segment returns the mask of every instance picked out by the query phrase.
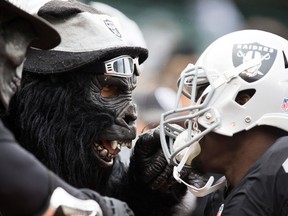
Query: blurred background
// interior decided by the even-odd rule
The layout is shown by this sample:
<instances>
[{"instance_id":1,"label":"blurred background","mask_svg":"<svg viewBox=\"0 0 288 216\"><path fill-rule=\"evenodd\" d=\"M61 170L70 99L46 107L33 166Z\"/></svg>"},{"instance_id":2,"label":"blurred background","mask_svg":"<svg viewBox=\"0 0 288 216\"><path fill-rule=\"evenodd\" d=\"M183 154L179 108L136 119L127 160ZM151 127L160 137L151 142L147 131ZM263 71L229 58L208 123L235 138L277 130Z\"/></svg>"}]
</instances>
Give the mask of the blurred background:
<instances>
[{"instance_id":1,"label":"blurred background","mask_svg":"<svg viewBox=\"0 0 288 216\"><path fill-rule=\"evenodd\" d=\"M288 1L284 0L178 0L102 0L102 2L116 8L138 24L143 34L145 42L149 50L149 57L144 65L142 74L139 78L135 96L139 111L139 132L141 132L145 125L155 126L159 120L161 112L171 108L174 104L174 96L172 90L177 91L176 83L179 75L188 63L194 63L198 56L212 41L225 34L237 30L251 28L270 31L288 39ZM90 0L81 0L88 4L95 2Z\"/></svg>"},{"instance_id":2,"label":"blurred background","mask_svg":"<svg viewBox=\"0 0 288 216\"><path fill-rule=\"evenodd\" d=\"M85 0L78 0L83 2L100 8L121 18L123 26L127 31L125 36L133 43L138 43L148 48L150 55L142 67L142 72L138 80L138 84L134 95L134 99L137 104L138 114L137 125L138 123L138 134L152 127L157 126L160 120L161 113L170 109L174 106L177 88L177 80L182 70L186 67L188 63L194 63L203 50L214 40L223 35L236 30L247 29L259 29L269 31L288 39L288 0L176 0L103 0L99 1ZM36 13L39 7L49 0L26 1L31 13ZM183 99L182 104L188 103Z\"/></svg>"},{"instance_id":3,"label":"blurred background","mask_svg":"<svg viewBox=\"0 0 288 216\"><path fill-rule=\"evenodd\" d=\"M108 4L120 10L139 25L143 33L150 52L149 58L146 62L145 67L145 73L152 73L152 77L156 78L158 74L161 74L161 80L163 70L167 70L172 56L179 55L199 54L205 49L207 45L220 36L233 31L245 28L256 28L270 31L287 38L288 12L288 1L282 0L186 0L102 0L101 2ZM94 1L88 0L80 0L88 4Z\"/></svg>"},{"instance_id":4,"label":"blurred background","mask_svg":"<svg viewBox=\"0 0 288 216\"><path fill-rule=\"evenodd\" d=\"M101 2L111 5L121 11L127 16L136 22L142 31L149 50L149 57L145 64L145 69L142 75L146 76L151 82L145 82L146 91L148 83L152 85L156 81L158 86L162 85L175 88L178 73L186 66L187 62L193 62L198 55L215 39L229 32L246 28L255 28L270 31L286 38L288 37L288 32L287 28L288 22L288 1L282 0L178 0L102 0ZM95 1L87 0L80 0L89 4Z\"/></svg>"}]
</instances>

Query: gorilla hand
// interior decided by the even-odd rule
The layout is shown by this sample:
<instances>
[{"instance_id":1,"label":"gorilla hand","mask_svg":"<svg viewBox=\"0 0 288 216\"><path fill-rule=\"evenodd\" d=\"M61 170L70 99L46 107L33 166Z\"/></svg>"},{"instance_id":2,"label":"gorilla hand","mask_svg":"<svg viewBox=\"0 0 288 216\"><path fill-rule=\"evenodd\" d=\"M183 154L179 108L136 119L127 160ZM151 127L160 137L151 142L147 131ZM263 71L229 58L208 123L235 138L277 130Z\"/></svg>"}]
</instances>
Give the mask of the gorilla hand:
<instances>
[{"instance_id":1,"label":"gorilla hand","mask_svg":"<svg viewBox=\"0 0 288 216\"><path fill-rule=\"evenodd\" d=\"M130 199L128 203L137 216L147 215L156 216L165 216L176 215L177 207L181 202L183 197L186 195L187 189L186 185L180 183L173 178L173 165L168 164L161 147L159 128L155 128L146 132L139 136L134 148L133 153L130 159L130 164L128 172L129 192ZM182 178L189 180L194 180L189 176L195 174L188 168L184 167L180 173Z\"/></svg>"},{"instance_id":2,"label":"gorilla hand","mask_svg":"<svg viewBox=\"0 0 288 216\"><path fill-rule=\"evenodd\" d=\"M160 139L159 128L155 128L144 133L140 135L135 145L133 154L131 160L130 169L133 169L134 175L137 180L149 185L150 190L158 190L164 193L168 193L170 192L183 194L186 189L184 185L179 183L174 179L173 174L173 166L168 164L161 147ZM185 167L181 172L181 177L183 178L187 177L191 174L191 170Z\"/></svg>"}]
</instances>

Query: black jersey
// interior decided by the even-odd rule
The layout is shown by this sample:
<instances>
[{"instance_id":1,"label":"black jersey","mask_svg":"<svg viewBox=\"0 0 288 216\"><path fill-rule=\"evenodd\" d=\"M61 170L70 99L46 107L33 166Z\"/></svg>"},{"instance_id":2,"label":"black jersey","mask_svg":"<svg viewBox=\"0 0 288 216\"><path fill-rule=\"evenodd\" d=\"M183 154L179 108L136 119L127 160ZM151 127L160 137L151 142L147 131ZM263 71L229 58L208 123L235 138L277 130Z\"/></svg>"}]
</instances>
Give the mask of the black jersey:
<instances>
[{"instance_id":1,"label":"black jersey","mask_svg":"<svg viewBox=\"0 0 288 216\"><path fill-rule=\"evenodd\" d=\"M243 178L240 182L238 186L229 191L227 195L224 189L219 190L210 195L208 199L208 204L205 210L205 216L282 216L288 216L288 137L282 137L275 142L257 161Z\"/></svg>"}]
</instances>

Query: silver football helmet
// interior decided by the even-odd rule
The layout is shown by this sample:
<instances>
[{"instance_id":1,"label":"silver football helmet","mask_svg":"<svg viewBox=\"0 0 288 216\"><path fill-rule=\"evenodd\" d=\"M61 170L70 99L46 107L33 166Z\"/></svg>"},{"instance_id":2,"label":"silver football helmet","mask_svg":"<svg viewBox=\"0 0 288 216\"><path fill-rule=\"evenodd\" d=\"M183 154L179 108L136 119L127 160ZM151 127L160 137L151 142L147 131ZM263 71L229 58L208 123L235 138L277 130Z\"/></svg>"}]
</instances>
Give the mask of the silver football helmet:
<instances>
[{"instance_id":1,"label":"silver football helmet","mask_svg":"<svg viewBox=\"0 0 288 216\"><path fill-rule=\"evenodd\" d=\"M248 130L256 126L265 125L276 127L288 131L288 62L286 56L288 56L288 41L274 34L258 30L242 30L225 35L213 42L202 54L195 65L189 64L183 71L178 81L178 94L174 109L164 113L161 118L160 127L160 137L163 150L168 162L175 165L173 175L178 181L187 185L189 190L196 196L204 196L224 186L226 181L224 176L215 183L212 175L204 187L198 188L185 182L181 179L180 172L184 166L191 166L194 158L201 152L201 146L198 141L210 131L227 136L232 136L236 133L244 130ZM251 99L244 104L240 104L235 101L236 96L243 91L250 91ZM182 94L190 99L190 105L185 107L179 107ZM184 121L187 128L178 126L179 122L182 126Z\"/></svg>"}]
</instances>

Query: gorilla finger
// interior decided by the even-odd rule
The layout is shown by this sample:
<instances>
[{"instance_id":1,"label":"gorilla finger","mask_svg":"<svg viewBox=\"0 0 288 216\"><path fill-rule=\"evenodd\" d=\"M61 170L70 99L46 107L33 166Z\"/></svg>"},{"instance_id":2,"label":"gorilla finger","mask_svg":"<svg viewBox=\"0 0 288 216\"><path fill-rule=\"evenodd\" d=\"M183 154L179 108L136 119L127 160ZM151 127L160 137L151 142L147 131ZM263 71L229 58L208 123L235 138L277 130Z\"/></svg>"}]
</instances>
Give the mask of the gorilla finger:
<instances>
[{"instance_id":1,"label":"gorilla finger","mask_svg":"<svg viewBox=\"0 0 288 216\"><path fill-rule=\"evenodd\" d=\"M171 188L177 184L181 184L172 176L167 180L166 184L161 184L163 185L159 188L157 189L162 192L167 192L171 190Z\"/></svg>"},{"instance_id":2,"label":"gorilla finger","mask_svg":"<svg viewBox=\"0 0 288 216\"><path fill-rule=\"evenodd\" d=\"M147 157L151 156L157 152L161 147L160 142L160 137L156 136L155 138L154 135L154 130L150 130L146 132L142 134L141 134L136 142L134 149L134 154L138 157L139 154L142 157Z\"/></svg>"},{"instance_id":3,"label":"gorilla finger","mask_svg":"<svg viewBox=\"0 0 288 216\"><path fill-rule=\"evenodd\" d=\"M168 190L175 184L179 182L174 178L173 174L173 170L174 166L170 165L167 164L164 171L157 177L151 185L152 188L155 189L161 190L163 192ZM187 178L191 172L191 169L189 168L184 167L180 172L180 175L182 179Z\"/></svg>"},{"instance_id":4,"label":"gorilla finger","mask_svg":"<svg viewBox=\"0 0 288 216\"><path fill-rule=\"evenodd\" d=\"M162 152L159 152L156 156L155 154L152 160L151 160L149 164L146 165L143 171L143 175L142 178L145 183L146 181L146 183L151 181L162 173L165 168L166 168L167 164L166 160L165 159L162 155Z\"/></svg>"},{"instance_id":5,"label":"gorilla finger","mask_svg":"<svg viewBox=\"0 0 288 216\"><path fill-rule=\"evenodd\" d=\"M192 172L186 177L187 183L189 183L191 185L196 186L194 187L200 188L204 186L205 186L205 185L207 182L207 178L198 174L197 174L193 172Z\"/></svg>"},{"instance_id":6,"label":"gorilla finger","mask_svg":"<svg viewBox=\"0 0 288 216\"><path fill-rule=\"evenodd\" d=\"M173 167L167 165L164 170L159 174L161 175L156 176L151 183L151 188L154 190L159 190L159 189L164 187L165 185L165 189L168 186L175 184L176 180L173 177Z\"/></svg>"},{"instance_id":7,"label":"gorilla finger","mask_svg":"<svg viewBox=\"0 0 288 216\"><path fill-rule=\"evenodd\" d=\"M191 168L187 167L183 167L183 169L179 172L181 173L179 173L182 179L189 178L187 177L193 173L194 174L195 174Z\"/></svg>"},{"instance_id":8,"label":"gorilla finger","mask_svg":"<svg viewBox=\"0 0 288 216\"><path fill-rule=\"evenodd\" d=\"M174 178L173 173L166 182L167 183L163 184L162 185L158 190L162 192L168 192L172 190L185 190L186 186L185 185L180 183ZM202 185L201 187L202 187L206 184L204 183L203 185L203 181L199 180L201 179L196 179L195 173L191 172L191 169L189 168L187 169L185 168L180 171L180 175L182 179L188 183L192 183L189 181L193 179L193 185L194 183L196 187ZM193 177L192 177L189 175L193 175ZM190 176L190 178L188 177ZM179 189L176 189L177 188Z\"/></svg>"},{"instance_id":9,"label":"gorilla finger","mask_svg":"<svg viewBox=\"0 0 288 216\"><path fill-rule=\"evenodd\" d=\"M159 140L159 144L161 144L160 141L160 128L158 127L156 128L154 128L153 131L153 135L154 139L155 139Z\"/></svg>"}]
</instances>

